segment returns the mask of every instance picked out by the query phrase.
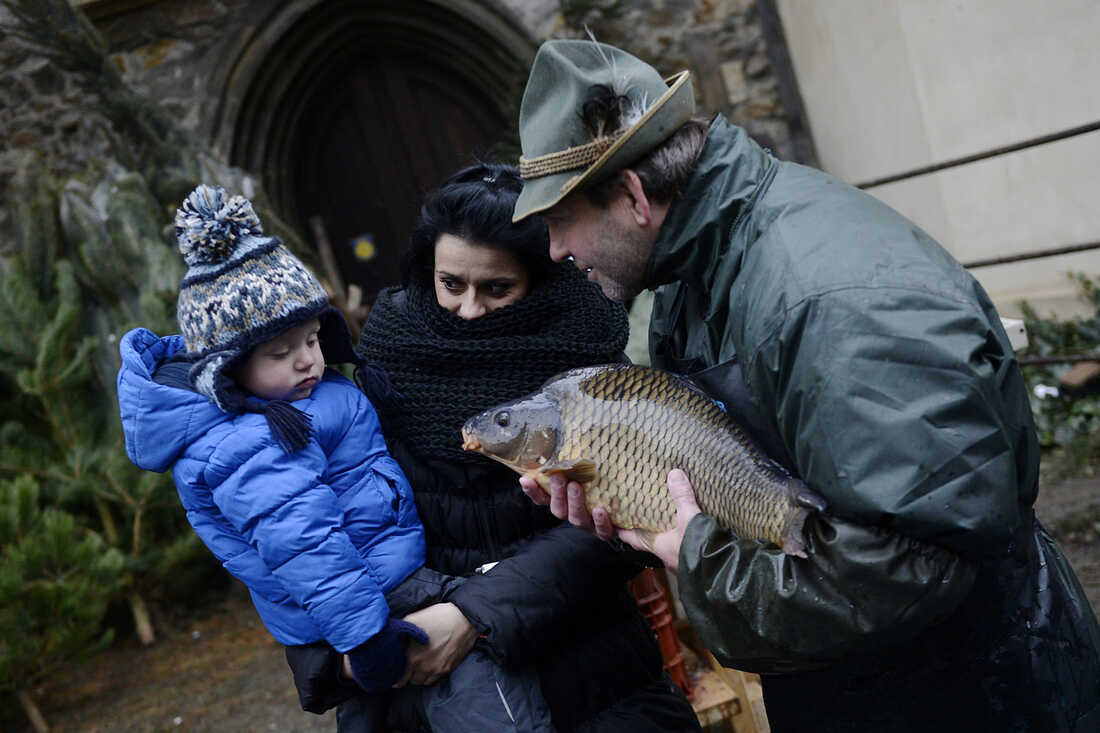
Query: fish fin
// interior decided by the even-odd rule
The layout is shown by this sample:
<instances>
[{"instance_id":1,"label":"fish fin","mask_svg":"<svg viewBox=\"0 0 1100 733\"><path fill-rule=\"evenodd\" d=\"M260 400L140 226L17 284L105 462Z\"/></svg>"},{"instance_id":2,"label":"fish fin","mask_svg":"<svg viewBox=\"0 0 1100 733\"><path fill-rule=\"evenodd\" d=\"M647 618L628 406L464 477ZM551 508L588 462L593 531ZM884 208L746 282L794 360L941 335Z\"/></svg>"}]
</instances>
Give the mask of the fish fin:
<instances>
[{"instance_id":1,"label":"fish fin","mask_svg":"<svg viewBox=\"0 0 1100 733\"><path fill-rule=\"evenodd\" d=\"M574 464L574 466L565 472L566 477L583 485L595 481L599 475L594 462L586 459L582 459Z\"/></svg>"},{"instance_id":2,"label":"fish fin","mask_svg":"<svg viewBox=\"0 0 1100 733\"><path fill-rule=\"evenodd\" d=\"M541 467L539 469L527 471L521 474L524 477L532 478L534 480L538 483L540 487L549 492L549 477Z\"/></svg>"},{"instance_id":3,"label":"fish fin","mask_svg":"<svg viewBox=\"0 0 1100 733\"><path fill-rule=\"evenodd\" d=\"M563 461L545 465L543 470L547 473L560 472L570 481L575 481L583 485L595 481L599 475L594 462L588 459L579 459L574 461Z\"/></svg>"}]
</instances>

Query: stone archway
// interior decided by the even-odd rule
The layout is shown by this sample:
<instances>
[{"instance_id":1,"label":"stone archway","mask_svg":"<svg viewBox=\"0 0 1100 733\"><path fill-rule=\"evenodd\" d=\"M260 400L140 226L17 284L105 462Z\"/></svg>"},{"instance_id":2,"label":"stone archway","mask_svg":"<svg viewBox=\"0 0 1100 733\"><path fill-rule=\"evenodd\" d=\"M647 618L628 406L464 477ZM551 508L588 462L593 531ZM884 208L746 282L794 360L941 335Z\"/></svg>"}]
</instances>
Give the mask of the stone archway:
<instances>
[{"instance_id":1,"label":"stone archway","mask_svg":"<svg viewBox=\"0 0 1100 733\"><path fill-rule=\"evenodd\" d=\"M321 216L344 280L360 284L369 300L380 286L397 281L399 261L421 198L447 174L477 157L489 157L515 134L514 105L535 47L523 29L486 0L438 2L431 0L297 0L272 15L243 46L220 103L215 128L215 147L226 152L231 163L259 174L278 209L305 233L309 217Z\"/></svg>"}]
</instances>

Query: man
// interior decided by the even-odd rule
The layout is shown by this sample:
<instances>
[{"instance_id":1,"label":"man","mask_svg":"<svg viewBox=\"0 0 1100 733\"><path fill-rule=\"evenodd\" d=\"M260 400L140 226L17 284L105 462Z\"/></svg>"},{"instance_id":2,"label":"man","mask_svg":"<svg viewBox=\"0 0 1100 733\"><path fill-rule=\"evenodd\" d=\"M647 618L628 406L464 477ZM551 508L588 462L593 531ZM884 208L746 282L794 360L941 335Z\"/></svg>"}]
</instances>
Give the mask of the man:
<instances>
[{"instance_id":1,"label":"man","mask_svg":"<svg viewBox=\"0 0 1100 733\"><path fill-rule=\"evenodd\" d=\"M547 219L554 259L571 258L612 297L628 299L644 288L657 289L650 331L653 365L694 376L754 433L772 455L828 500L829 510L807 522L808 559L792 557L759 542L743 540L698 511L687 477L676 469L668 479L679 514L677 529L657 536L651 549L677 576L680 597L696 632L724 665L761 672L772 730L1100 731L1100 629L1079 584L1062 555L1034 518L1039 454L1024 381L995 310L980 285L929 236L879 201L816 170L778 161L720 116L707 125L691 119L694 97L687 71L665 82L649 65L618 49L588 41L550 41L536 55L520 111L523 187L514 218L541 212ZM587 514L580 486L555 480L548 495L526 480L527 494L578 525L643 546L632 532L613 529L604 511Z\"/></svg>"}]
</instances>

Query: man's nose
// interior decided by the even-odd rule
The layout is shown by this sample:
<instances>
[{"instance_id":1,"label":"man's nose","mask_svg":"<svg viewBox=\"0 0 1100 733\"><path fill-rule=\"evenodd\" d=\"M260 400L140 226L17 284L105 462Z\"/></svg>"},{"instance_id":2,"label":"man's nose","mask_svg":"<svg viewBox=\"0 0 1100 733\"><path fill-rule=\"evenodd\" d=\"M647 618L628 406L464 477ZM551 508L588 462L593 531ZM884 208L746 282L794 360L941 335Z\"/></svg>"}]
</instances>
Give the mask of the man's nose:
<instances>
[{"instance_id":1,"label":"man's nose","mask_svg":"<svg viewBox=\"0 0 1100 733\"><path fill-rule=\"evenodd\" d=\"M550 240L550 259L556 262L563 262L569 258L569 248L566 248L565 245L560 238L554 237L551 233Z\"/></svg>"},{"instance_id":2,"label":"man's nose","mask_svg":"<svg viewBox=\"0 0 1100 733\"><path fill-rule=\"evenodd\" d=\"M555 234L555 228L551 227L549 230L550 245L549 252L551 259L556 262L561 262L566 260L569 256L569 252L563 241L563 237L559 234Z\"/></svg>"}]
</instances>

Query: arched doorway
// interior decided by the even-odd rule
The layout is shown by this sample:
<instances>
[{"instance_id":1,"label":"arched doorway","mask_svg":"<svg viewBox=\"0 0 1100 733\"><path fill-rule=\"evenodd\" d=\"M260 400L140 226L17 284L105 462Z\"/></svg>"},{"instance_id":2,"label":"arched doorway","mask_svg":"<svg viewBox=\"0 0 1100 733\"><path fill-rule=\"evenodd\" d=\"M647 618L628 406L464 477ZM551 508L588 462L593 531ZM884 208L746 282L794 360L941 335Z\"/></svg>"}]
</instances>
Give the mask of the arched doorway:
<instances>
[{"instance_id":1,"label":"arched doorway","mask_svg":"<svg viewBox=\"0 0 1100 733\"><path fill-rule=\"evenodd\" d=\"M478 157L491 158L514 147L516 105L534 47L524 32L486 1L474 2L317 0L294 3L263 27L241 55L238 74L222 105L221 134L229 139L230 161L259 174L279 211L313 242L309 219L319 215L344 280L361 286L368 302L380 287L398 280L400 259L422 196L454 170Z\"/></svg>"},{"instance_id":2,"label":"arched doorway","mask_svg":"<svg viewBox=\"0 0 1100 733\"><path fill-rule=\"evenodd\" d=\"M448 173L469 162L473 155L484 157L498 141L506 123L485 93L461 78L454 78L423 57L368 53L354 60L331 88L317 94L318 101L302 122L298 151L291 168L297 208L301 220L320 215L344 277L367 288L397 280L399 255L406 242L421 198Z\"/></svg>"}]
</instances>

